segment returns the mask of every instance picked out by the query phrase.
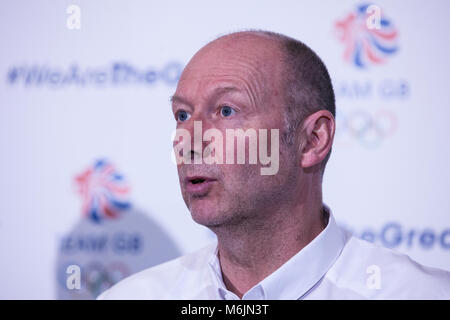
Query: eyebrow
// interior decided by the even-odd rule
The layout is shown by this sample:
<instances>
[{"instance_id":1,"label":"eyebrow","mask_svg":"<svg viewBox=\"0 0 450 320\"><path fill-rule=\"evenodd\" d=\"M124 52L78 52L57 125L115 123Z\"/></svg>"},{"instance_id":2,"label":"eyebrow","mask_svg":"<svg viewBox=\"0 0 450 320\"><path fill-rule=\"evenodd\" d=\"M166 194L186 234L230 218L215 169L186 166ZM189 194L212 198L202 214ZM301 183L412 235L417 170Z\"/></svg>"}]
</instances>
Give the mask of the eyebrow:
<instances>
[{"instance_id":1,"label":"eyebrow","mask_svg":"<svg viewBox=\"0 0 450 320\"><path fill-rule=\"evenodd\" d=\"M187 105L191 107L192 107L192 104L187 101L187 100L180 96L174 95L173 94L170 98L170 102L173 104L174 103L179 103Z\"/></svg>"},{"instance_id":2,"label":"eyebrow","mask_svg":"<svg viewBox=\"0 0 450 320\"><path fill-rule=\"evenodd\" d=\"M242 90L236 87L232 86L222 86L215 88L212 93L212 97L224 94L230 92L242 92ZM191 103L186 99L180 96L178 96L174 94L170 98L170 102L173 103L179 103L184 104L191 107L194 105Z\"/></svg>"}]
</instances>

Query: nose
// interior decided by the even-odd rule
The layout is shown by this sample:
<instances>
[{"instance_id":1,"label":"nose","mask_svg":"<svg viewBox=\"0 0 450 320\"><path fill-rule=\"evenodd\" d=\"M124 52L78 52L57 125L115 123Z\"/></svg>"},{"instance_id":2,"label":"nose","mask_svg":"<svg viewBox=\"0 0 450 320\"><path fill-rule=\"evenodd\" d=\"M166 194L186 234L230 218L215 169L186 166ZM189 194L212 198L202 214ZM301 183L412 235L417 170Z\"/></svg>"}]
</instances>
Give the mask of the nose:
<instances>
[{"instance_id":1,"label":"nose","mask_svg":"<svg viewBox=\"0 0 450 320\"><path fill-rule=\"evenodd\" d=\"M203 132L208 129L212 127L212 123L201 116L197 115L193 115L189 120L177 129L177 136L178 134L178 130L186 130L184 132L189 134L182 134L183 132L180 132L183 136L183 138L178 144L178 148L181 149L182 154L180 154L186 164L187 163L202 164L203 155L203 151L208 151L205 148L209 142L207 141L203 141Z\"/></svg>"}]
</instances>

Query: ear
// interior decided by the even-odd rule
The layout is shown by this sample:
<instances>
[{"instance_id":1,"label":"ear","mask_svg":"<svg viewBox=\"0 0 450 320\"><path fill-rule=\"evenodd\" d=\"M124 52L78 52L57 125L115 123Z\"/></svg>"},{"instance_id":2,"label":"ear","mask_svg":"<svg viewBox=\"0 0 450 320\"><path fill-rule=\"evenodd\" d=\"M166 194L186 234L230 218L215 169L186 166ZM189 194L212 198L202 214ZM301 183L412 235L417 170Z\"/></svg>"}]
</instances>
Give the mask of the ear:
<instances>
[{"instance_id":1,"label":"ear","mask_svg":"<svg viewBox=\"0 0 450 320\"><path fill-rule=\"evenodd\" d=\"M335 121L333 116L328 110L320 110L310 115L303 121L302 128L300 151L301 167L306 168L314 166L322 162L330 151L333 141L335 130Z\"/></svg>"}]
</instances>

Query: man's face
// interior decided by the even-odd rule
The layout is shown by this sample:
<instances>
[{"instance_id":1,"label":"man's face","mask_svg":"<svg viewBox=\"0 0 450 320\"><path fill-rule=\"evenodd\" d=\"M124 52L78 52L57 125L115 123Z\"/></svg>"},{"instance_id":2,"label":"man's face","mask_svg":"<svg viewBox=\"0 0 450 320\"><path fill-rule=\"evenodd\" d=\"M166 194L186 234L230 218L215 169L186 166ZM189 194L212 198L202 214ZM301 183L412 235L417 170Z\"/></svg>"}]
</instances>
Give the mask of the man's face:
<instances>
[{"instance_id":1,"label":"man's face","mask_svg":"<svg viewBox=\"0 0 450 320\"><path fill-rule=\"evenodd\" d=\"M212 43L200 50L187 65L180 79L173 100L173 110L177 123L177 129L187 129L194 138L194 121L201 121L203 131L213 128L219 130L225 138L227 129L269 129L279 129L281 136L284 131L284 107L281 83L282 69L280 51L274 42L260 36L244 35L239 37L226 37ZM209 227L218 227L225 224L238 223L244 219L258 218L275 206L280 206L293 187L297 172L294 168L298 162L293 151L280 142L279 169L276 175L260 175L261 164L248 164L248 144L246 144L246 164L178 164L179 179L183 198L195 221ZM203 151L193 148L193 152L198 155Z\"/></svg>"}]
</instances>

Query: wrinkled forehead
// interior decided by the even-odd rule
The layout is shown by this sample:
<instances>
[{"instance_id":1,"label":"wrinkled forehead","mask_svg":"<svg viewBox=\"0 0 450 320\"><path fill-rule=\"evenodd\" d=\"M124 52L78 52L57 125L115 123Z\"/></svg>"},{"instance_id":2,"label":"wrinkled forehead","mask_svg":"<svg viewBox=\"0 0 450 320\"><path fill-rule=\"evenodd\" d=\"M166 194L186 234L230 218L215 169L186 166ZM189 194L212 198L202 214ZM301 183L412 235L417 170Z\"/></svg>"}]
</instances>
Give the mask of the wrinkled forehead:
<instances>
[{"instance_id":1,"label":"wrinkled forehead","mask_svg":"<svg viewBox=\"0 0 450 320\"><path fill-rule=\"evenodd\" d=\"M243 88L262 98L262 95L270 94L273 91L279 91L281 84L282 62L282 54L278 43L268 38L256 36L244 36L237 37L227 37L221 38L210 43L197 52L185 68L180 78L178 85L177 92L182 93L198 95L206 94L217 86L226 84Z\"/></svg>"}]
</instances>

